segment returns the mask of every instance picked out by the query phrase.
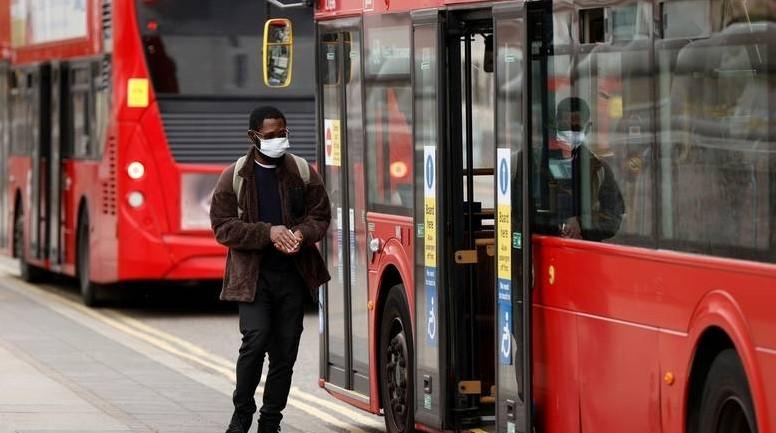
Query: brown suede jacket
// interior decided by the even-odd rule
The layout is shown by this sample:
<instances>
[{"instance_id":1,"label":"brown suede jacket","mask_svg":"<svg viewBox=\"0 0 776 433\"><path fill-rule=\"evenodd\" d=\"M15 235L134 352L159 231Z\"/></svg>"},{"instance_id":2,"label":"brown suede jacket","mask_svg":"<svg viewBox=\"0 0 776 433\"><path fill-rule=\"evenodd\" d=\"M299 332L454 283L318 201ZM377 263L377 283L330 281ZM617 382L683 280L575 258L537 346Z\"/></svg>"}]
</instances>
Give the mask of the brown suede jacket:
<instances>
[{"instance_id":1,"label":"brown suede jacket","mask_svg":"<svg viewBox=\"0 0 776 433\"><path fill-rule=\"evenodd\" d=\"M238 174L244 179L239 200L242 216L238 218L238 201L233 188L234 163L225 169L219 179L212 198L210 212L211 226L219 243L229 248L222 291L220 295L221 300L248 302L253 302L264 250L274 247L270 237L270 224L259 221L259 199L254 177L254 165L255 149L251 147L246 162ZM305 185L293 158L287 154L277 168L277 173L284 225L292 230L300 230L303 235L303 243L299 252L292 257L300 274L306 283L313 299L317 299L317 287L331 279L326 266L315 244L325 236L331 217L330 201L320 175L311 166L309 183Z\"/></svg>"}]
</instances>

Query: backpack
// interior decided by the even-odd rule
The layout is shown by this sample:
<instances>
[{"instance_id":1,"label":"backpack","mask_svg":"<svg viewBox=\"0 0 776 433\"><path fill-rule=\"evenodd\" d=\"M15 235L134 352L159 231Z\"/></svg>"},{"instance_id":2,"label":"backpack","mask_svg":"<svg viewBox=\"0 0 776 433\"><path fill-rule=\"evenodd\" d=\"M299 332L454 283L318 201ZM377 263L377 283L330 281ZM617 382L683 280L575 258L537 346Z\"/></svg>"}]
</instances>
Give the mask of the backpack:
<instances>
[{"instance_id":1,"label":"backpack","mask_svg":"<svg viewBox=\"0 0 776 433\"><path fill-rule=\"evenodd\" d=\"M239 199L242 188L245 179L238 175L238 172L242 169L246 162L247 156L242 156L236 161L233 176L233 188L238 204L238 217L242 217L243 210L239 206ZM294 160L297 166L301 178L306 186L309 184L310 176L309 166L306 160L294 154L288 153Z\"/></svg>"}]
</instances>

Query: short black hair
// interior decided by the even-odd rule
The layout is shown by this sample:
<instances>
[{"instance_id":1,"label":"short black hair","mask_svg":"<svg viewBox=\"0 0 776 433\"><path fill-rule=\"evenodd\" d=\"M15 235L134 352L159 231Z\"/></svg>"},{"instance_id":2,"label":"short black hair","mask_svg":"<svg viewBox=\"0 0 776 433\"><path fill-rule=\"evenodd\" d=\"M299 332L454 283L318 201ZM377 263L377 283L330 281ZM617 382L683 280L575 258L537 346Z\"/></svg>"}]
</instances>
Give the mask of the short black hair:
<instances>
[{"instance_id":1,"label":"short black hair","mask_svg":"<svg viewBox=\"0 0 776 433\"><path fill-rule=\"evenodd\" d=\"M282 119L284 124L286 124L286 119L283 113L275 107L271 106L261 106L253 109L250 114L249 123L249 128L258 132L261 128L265 119Z\"/></svg>"},{"instance_id":2,"label":"short black hair","mask_svg":"<svg viewBox=\"0 0 776 433\"><path fill-rule=\"evenodd\" d=\"M582 123L587 123L590 118L590 109L585 100L579 97L567 97L559 102L556 111L556 116L558 118L567 113L578 112L582 118Z\"/></svg>"}]
</instances>

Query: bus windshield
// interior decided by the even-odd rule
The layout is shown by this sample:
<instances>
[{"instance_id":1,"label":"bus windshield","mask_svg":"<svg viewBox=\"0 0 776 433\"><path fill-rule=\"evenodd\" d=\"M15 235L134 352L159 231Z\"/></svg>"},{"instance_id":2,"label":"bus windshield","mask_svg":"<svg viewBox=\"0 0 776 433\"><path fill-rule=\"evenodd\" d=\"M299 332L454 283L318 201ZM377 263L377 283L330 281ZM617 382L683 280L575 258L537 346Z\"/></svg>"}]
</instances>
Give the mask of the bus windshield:
<instances>
[{"instance_id":1,"label":"bus windshield","mask_svg":"<svg viewBox=\"0 0 776 433\"><path fill-rule=\"evenodd\" d=\"M227 8L220 0L176 0L158 1L136 0L139 27L149 71L157 94L196 96L234 95L254 96L260 89L262 31L266 12L263 2L252 0L232 0Z\"/></svg>"}]
</instances>

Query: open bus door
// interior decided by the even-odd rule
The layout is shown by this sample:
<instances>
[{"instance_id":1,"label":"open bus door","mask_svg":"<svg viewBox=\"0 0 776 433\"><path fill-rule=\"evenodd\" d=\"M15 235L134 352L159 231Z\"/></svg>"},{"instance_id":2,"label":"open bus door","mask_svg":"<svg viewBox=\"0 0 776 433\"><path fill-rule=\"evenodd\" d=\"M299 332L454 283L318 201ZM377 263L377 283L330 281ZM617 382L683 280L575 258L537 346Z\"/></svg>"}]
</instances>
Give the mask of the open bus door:
<instances>
[{"instance_id":1,"label":"open bus door","mask_svg":"<svg viewBox=\"0 0 776 433\"><path fill-rule=\"evenodd\" d=\"M444 425L448 404L448 384L446 378L447 328L444 321L448 300L446 286L444 251L447 242L440 224L444 219L443 210L447 200L443 192L443 182L438 181L449 174L444 162L449 158L443 148L442 142L445 132L445 93L439 90L445 88L444 66L438 61L445 58L443 50L444 17L439 10L413 12L412 48L414 61L413 68L413 117L415 149L415 214L416 230L414 283L415 287L415 362L414 419L416 423L440 429Z\"/></svg>"},{"instance_id":2,"label":"open bus door","mask_svg":"<svg viewBox=\"0 0 776 433\"><path fill-rule=\"evenodd\" d=\"M531 1L520 6L501 5L494 8L496 48L496 139L497 143L495 188L497 212L496 218L497 272L496 294L498 319L497 324L497 433L535 432L533 417L534 412L532 354L532 293L533 279L531 227L534 204L532 200L532 164L534 151L547 141L545 124L547 119L547 62L552 39L552 1Z\"/></svg>"},{"instance_id":3,"label":"open bus door","mask_svg":"<svg viewBox=\"0 0 776 433\"><path fill-rule=\"evenodd\" d=\"M413 76L417 238L415 261L416 344L415 421L427 428L456 431L478 429L493 431L500 405L496 395L499 386L516 382L504 368L499 378L493 366L498 362L496 267L496 163L507 156L506 172L500 177L508 191L513 181L512 160L522 142L521 113L522 78L519 30L521 9L462 9L413 13ZM498 52L503 57L508 51L509 69L502 68L501 77L512 105L492 104L497 90L494 55ZM506 144L497 149L494 116L501 115L505 109L510 121ZM498 26L502 27L502 38L510 39L507 48L497 48ZM509 314L526 307L509 300ZM510 359L527 356L527 350L512 354L510 345ZM503 401L518 401L510 393L503 394ZM510 250L513 230L510 225L507 229ZM521 289L518 278L514 290ZM509 363L524 367L524 362ZM511 414L520 409L514 404Z\"/></svg>"}]
</instances>

